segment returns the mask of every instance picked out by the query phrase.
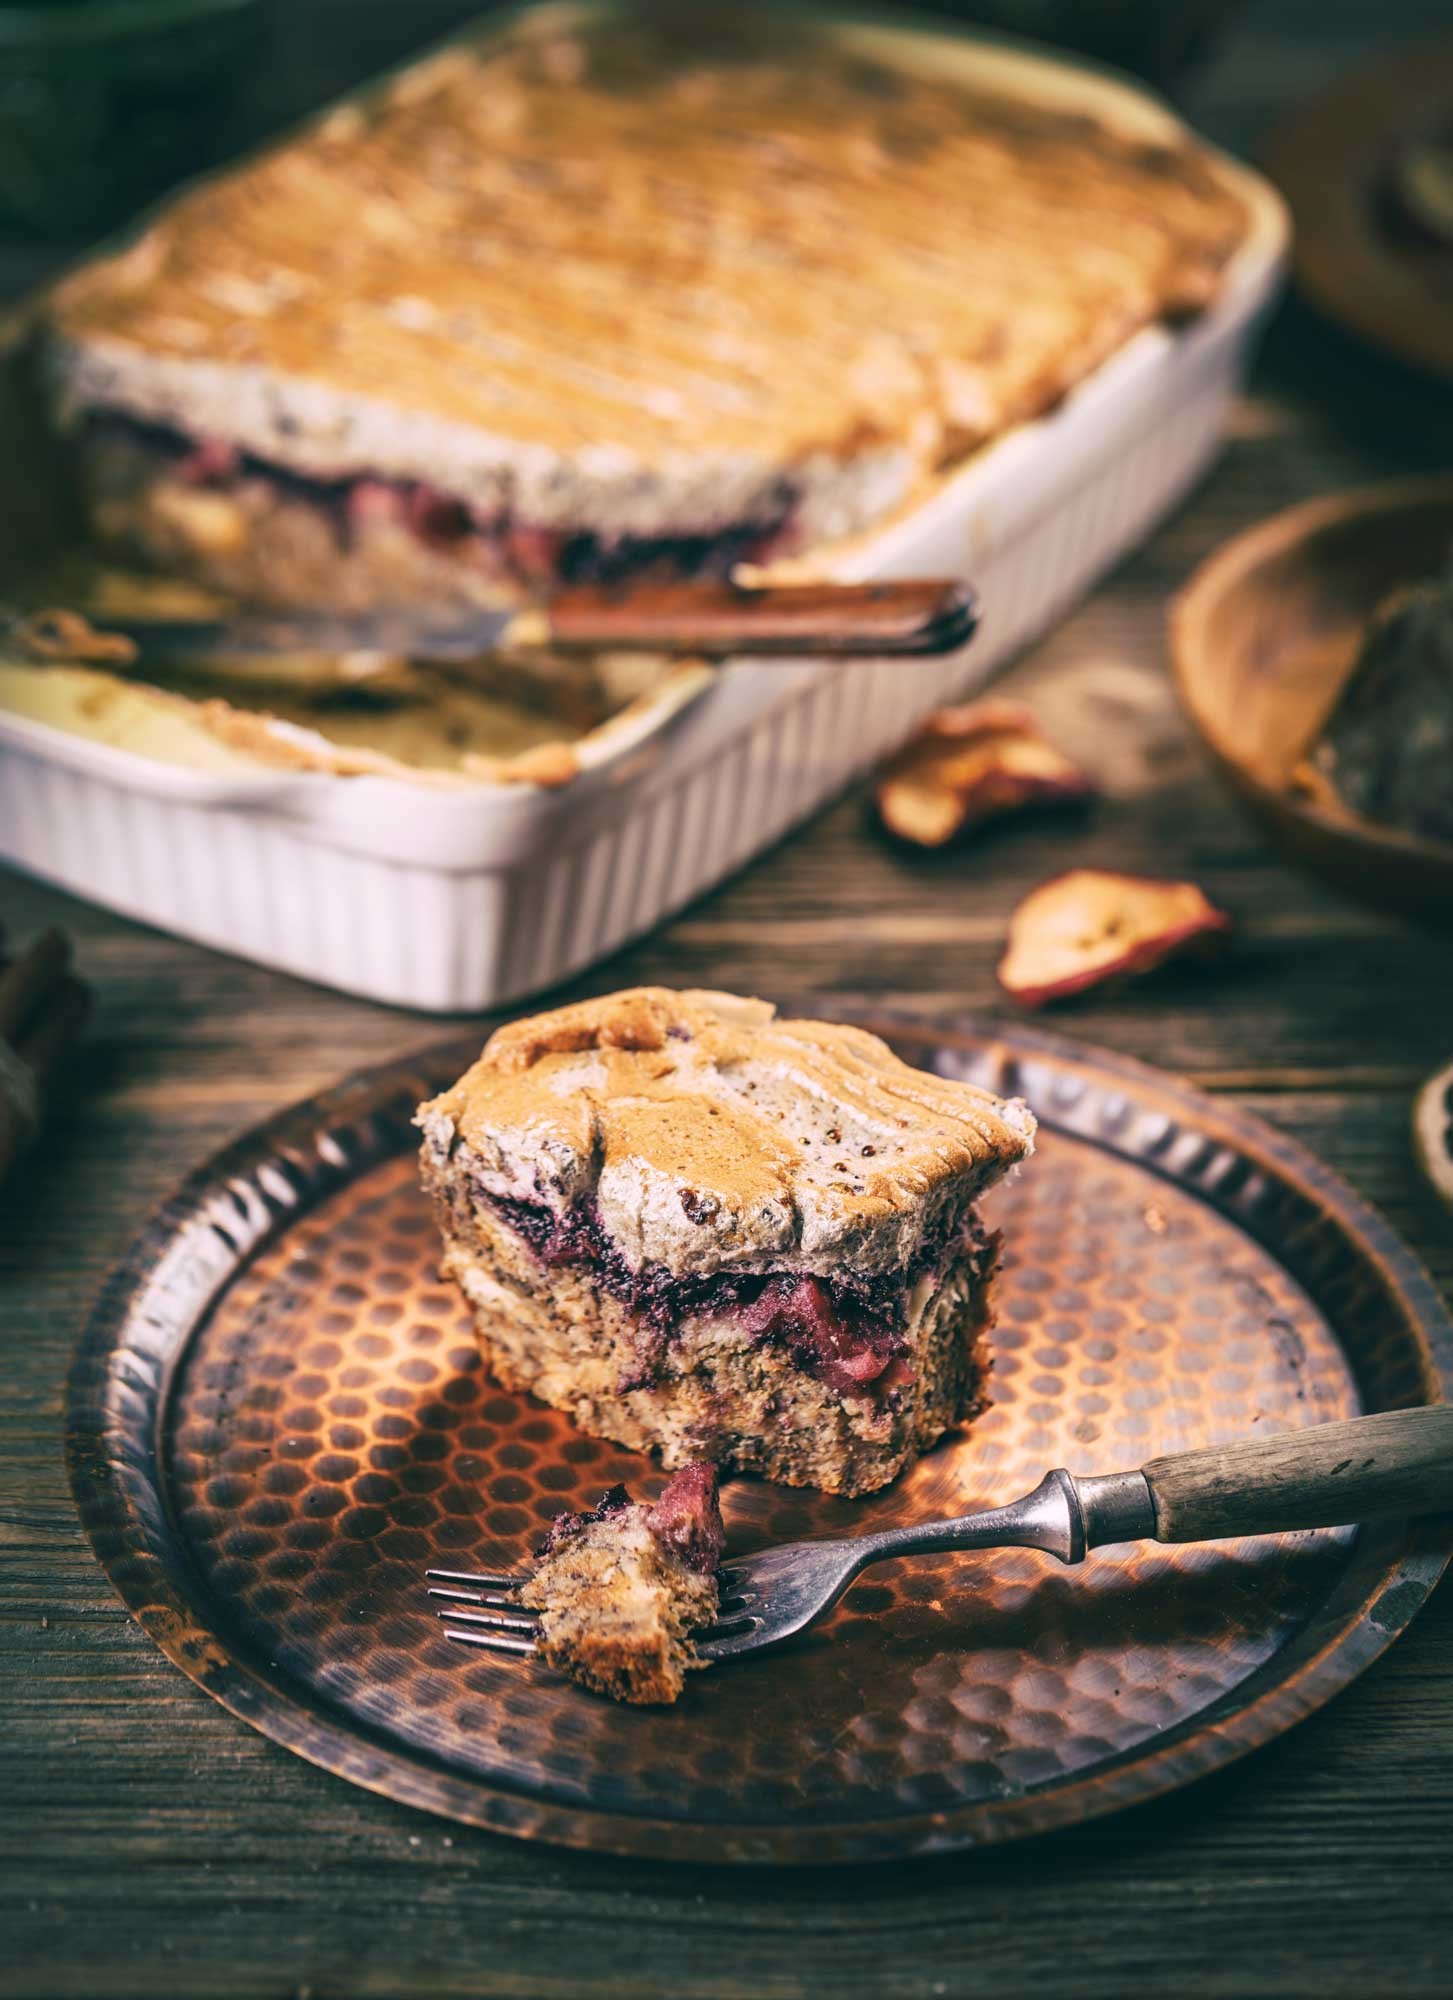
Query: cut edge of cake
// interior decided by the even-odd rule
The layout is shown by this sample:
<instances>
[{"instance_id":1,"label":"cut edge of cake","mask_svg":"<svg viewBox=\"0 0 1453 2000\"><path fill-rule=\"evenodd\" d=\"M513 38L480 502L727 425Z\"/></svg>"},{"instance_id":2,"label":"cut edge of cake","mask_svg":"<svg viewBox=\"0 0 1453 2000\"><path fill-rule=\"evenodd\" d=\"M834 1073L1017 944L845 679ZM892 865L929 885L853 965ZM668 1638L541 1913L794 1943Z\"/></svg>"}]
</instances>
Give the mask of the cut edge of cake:
<instances>
[{"instance_id":1,"label":"cut edge of cake","mask_svg":"<svg viewBox=\"0 0 1453 2000\"><path fill-rule=\"evenodd\" d=\"M443 1268L470 1300L482 1349L495 1378L567 1412L585 1431L660 1454L667 1469L700 1460L847 1495L875 1490L983 1404L997 1238L980 1224L973 1202L1033 1149L1033 1119L1021 1103L908 1068L878 1039L848 1025L778 1020L769 1004L720 994L637 988L502 1028L460 1083L421 1108L422 1170L444 1233Z\"/></svg>"}]
</instances>

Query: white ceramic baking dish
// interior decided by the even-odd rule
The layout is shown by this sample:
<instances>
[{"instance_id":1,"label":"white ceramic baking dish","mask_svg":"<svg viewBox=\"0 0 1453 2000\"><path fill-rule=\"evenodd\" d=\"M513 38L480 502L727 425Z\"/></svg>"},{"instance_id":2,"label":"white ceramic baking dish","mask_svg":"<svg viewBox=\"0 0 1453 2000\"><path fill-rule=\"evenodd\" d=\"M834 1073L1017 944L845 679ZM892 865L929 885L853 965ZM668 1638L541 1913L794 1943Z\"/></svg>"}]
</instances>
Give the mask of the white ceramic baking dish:
<instances>
[{"instance_id":1,"label":"white ceramic baking dish","mask_svg":"<svg viewBox=\"0 0 1453 2000\"><path fill-rule=\"evenodd\" d=\"M932 707L975 688L1053 621L1168 510L1215 453L1225 412L1284 260L1288 225L1275 191L1244 167L1224 159L1223 171L1245 197L1252 223L1213 308L1187 328L1142 330L1053 412L980 450L905 517L822 559L820 568L844 579L935 574L967 576L978 588L984 616L966 652L934 661L730 665L707 677L693 701L676 694L585 744L580 775L561 791L485 783L468 790L432 789L390 779L281 771L218 775L164 764L0 714L0 856L95 901L214 947L372 999L433 1011L477 1010L539 991L609 954L744 864L898 745ZM855 25L842 31L895 60L963 73L990 87L1072 106L1150 138L1179 131L1172 114L1132 85L1017 46L941 33Z\"/></svg>"}]
</instances>

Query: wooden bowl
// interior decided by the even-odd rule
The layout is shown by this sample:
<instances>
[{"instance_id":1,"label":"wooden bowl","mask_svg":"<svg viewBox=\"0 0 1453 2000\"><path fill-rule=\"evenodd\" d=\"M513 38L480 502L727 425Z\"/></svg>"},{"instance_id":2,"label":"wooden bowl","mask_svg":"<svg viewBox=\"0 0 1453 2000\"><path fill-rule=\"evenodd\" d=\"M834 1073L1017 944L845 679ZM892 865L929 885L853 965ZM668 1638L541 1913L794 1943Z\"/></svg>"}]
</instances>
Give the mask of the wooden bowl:
<instances>
[{"instance_id":1,"label":"wooden bowl","mask_svg":"<svg viewBox=\"0 0 1453 2000\"><path fill-rule=\"evenodd\" d=\"M1453 845L1400 832L1297 795L1292 774L1320 732L1356 659L1365 628L1376 606L1394 588L1427 578L1442 568L1453 545L1453 474L1356 490L1292 508L1237 536L1201 565L1172 606L1170 634L1174 675L1181 703L1222 775L1289 857L1350 895L1384 909L1453 929Z\"/></svg>"},{"instance_id":2,"label":"wooden bowl","mask_svg":"<svg viewBox=\"0 0 1453 2000\"><path fill-rule=\"evenodd\" d=\"M1453 294L1448 247L1400 218L1386 188L1391 163L1401 143L1443 130L1453 98L1453 39L1445 37L1357 67L1324 91L1297 105L1274 134L1263 157L1266 170L1289 202L1294 218L1294 268L1299 287L1319 310L1414 368L1453 379Z\"/></svg>"}]
</instances>

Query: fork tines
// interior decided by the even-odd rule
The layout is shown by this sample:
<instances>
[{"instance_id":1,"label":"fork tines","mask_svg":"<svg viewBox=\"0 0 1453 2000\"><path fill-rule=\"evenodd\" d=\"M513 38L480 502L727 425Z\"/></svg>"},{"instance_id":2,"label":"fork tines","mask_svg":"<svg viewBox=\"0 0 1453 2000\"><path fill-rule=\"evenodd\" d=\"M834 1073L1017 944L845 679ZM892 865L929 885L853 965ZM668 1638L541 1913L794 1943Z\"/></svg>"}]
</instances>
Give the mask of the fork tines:
<instances>
[{"instance_id":1,"label":"fork tines","mask_svg":"<svg viewBox=\"0 0 1453 2000\"><path fill-rule=\"evenodd\" d=\"M455 1642L510 1655L530 1655L534 1650L533 1632L538 1615L519 1604L514 1593L526 1578L498 1572L465 1572L429 1568L425 1575L430 1581L429 1596L453 1607L478 1606L482 1609L442 1608L436 1614L445 1624L445 1635Z\"/></svg>"},{"instance_id":2,"label":"fork tines","mask_svg":"<svg viewBox=\"0 0 1453 2000\"><path fill-rule=\"evenodd\" d=\"M528 1579L525 1575L496 1572L467 1572L430 1567L425 1573L427 1578L442 1584L462 1586L474 1589L495 1589L510 1590L520 1588Z\"/></svg>"},{"instance_id":3,"label":"fork tines","mask_svg":"<svg viewBox=\"0 0 1453 2000\"><path fill-rule=\"evenodd\" d=\"M425 1571L429 1597L447 1605L435 1613L444 1624L446 1637L458 1643L511 1656L530 1656L536 1651L533 1634L538 1628L538 1613L520 1604L515 1593L528 1578L499 1572L466 1572L431 1568ZM733 1636L744 1626L733 1573L723 1570L720 1578L725 1595L716 1621L695 1635L698 1640Z\"/></svg>"}]
</instances>

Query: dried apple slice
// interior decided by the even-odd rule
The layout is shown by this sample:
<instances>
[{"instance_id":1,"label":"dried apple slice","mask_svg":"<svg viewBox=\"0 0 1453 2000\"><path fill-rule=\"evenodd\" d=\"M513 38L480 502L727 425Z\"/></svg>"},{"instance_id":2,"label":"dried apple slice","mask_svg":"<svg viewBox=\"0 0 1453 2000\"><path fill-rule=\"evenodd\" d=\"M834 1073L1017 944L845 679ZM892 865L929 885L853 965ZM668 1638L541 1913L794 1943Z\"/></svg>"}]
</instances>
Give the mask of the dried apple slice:
<instances>
[{"instance_id":1,"label":"dried apple slice","mask_svg":"<svg viewBox=\"0 0 1453 2000\"><path fill-rule=\"evenodd\" d=\"M1221 942L1231 922L1195 885L1092 870L1073 870L1040 886L1015 910L997 977L1007 993L1026 1006L1039 1006L1063 999L1104 982L1147 972L1173 955Z\"/></svg>"},{"instance_id":2,"label":"dried apple slice","mask_svg":"<svg viewBox=\"0 0 1453 2000\"><path fill-rule=\"evenodd\" d=\"M1413 1118L1414 1143L1419 1164L1430 1185L1446 1204L1453 1207L1453 1062L1449 1062L1425 1081L1415 1100Z\"/></svg>"},{"instance_id":3,"label":"dried apple slice","mask_svg":"<svg viewBox=\"0 0 1453 2000\"><path fill-rule=\"evenodd\" d=\"M1071 804L1087 798L1095 789L1090 777L1045 738L1032 712L1020 704L994 699L936 711L915 738L883 770L876 789L877 810L885 828L900 839L922 847L938 847L993 818L1028 808Z\"/></svg>"}]
</instances>

